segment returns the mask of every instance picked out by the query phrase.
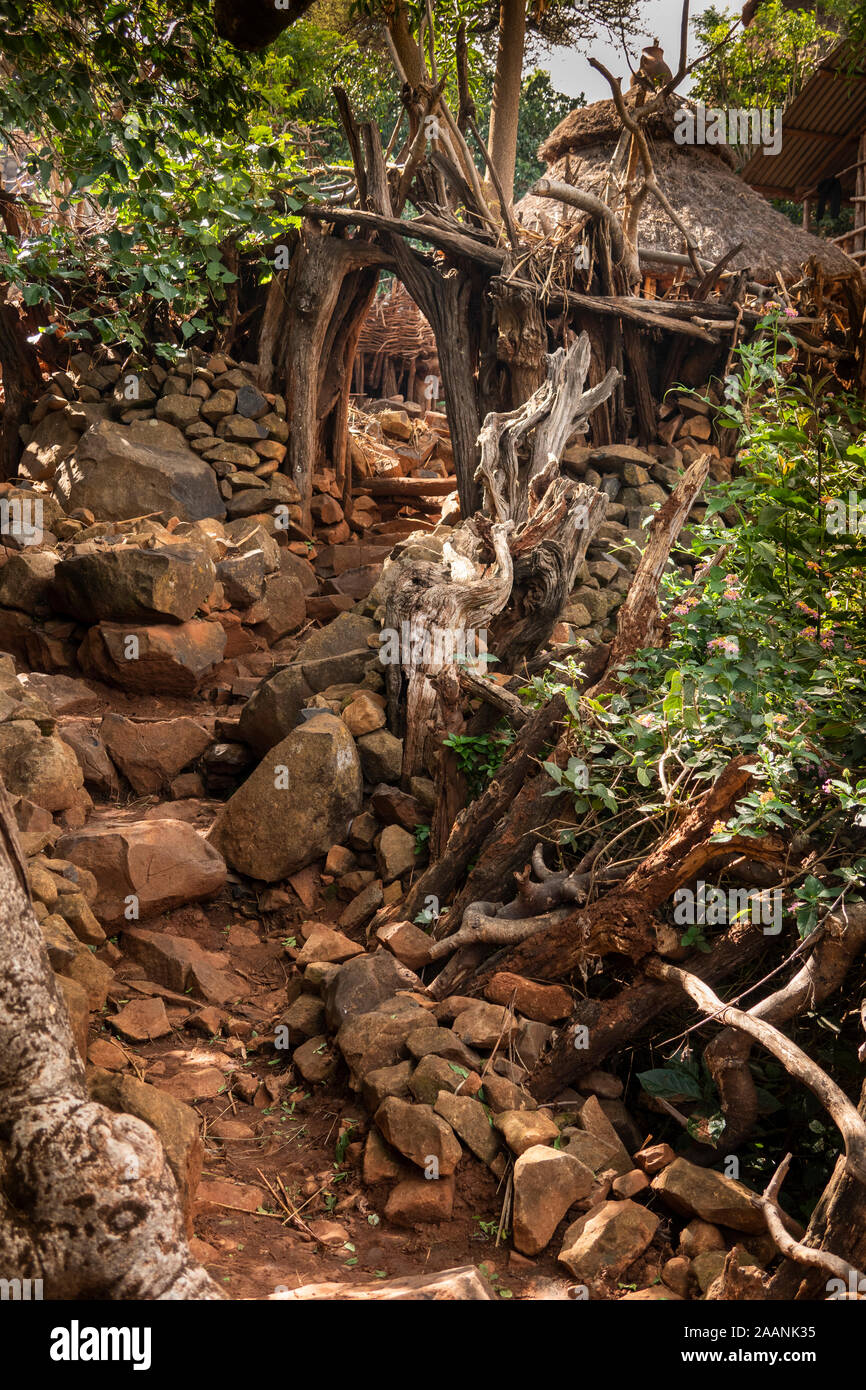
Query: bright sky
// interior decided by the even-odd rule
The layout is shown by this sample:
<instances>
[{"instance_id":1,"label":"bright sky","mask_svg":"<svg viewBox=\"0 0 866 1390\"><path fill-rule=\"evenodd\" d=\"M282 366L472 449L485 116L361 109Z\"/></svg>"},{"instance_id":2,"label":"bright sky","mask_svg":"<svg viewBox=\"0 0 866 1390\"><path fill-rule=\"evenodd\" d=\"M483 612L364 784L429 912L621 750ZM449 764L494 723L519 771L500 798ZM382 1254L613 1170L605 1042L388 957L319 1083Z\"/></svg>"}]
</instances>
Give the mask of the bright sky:
<instances>
[{"instance_id":1,"label":"bright sky","mask_svg":"<svg viewBox=\"0 0 866 1390\"><path fill-rule=\"evenodd\" d=\"M558 48L541 58L539 65L549 69L554 87L575 97L584 91L588 103L609 96L609 89L606 81L589 66L585 50ZM682 0L641 0L639 5L647 43L657 36L672 70L676 70L679 53ZM622 76L624 89L628 86L629 68L620 46L611 45L599 37L588 50L589 54L603 63L613 74ZM709 6L709 0L693 0L690 10L692 15L699 14ZM690 58L697 55L690 35ZM689 82L687 78L679 90L688 91Z\"/></svg>"}]
</instances>

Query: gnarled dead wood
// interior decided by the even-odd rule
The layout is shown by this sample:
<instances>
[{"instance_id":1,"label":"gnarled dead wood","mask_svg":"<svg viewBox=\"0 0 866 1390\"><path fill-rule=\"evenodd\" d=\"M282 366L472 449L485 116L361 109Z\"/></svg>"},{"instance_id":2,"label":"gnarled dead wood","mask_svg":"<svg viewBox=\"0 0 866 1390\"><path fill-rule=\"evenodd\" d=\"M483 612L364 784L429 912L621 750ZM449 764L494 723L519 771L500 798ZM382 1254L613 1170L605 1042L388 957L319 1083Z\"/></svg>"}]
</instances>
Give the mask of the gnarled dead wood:
<instances>
[{"instance_id":1,"label":"gnarled dead wood","mask_svg":"<svg viewBox=\"0 0 866 1390\"><path fill-rule=\"evenodd\" d=\"M732 760L690 812L650 851L625 882L586 907L578 909L552 929L518 947L496 968L545 979L564 977L584 964L588 957L617 952L636 960L655 949L654 911L671 898L676 888L695 879L703 866L718 854L718 844L710 838L711 828L750 787L753 769L749 756L742 755ZM785 846L771 836L763 840L726 841L726 849L747 847L758 858L763 853L782 860ZM487 969L473 984L473 993L484 986Z\"/></svg>"},{"instance_id":2,"label":"gnarled dead wood","mask_svg":"<svg viewBox=\"0 0 866 1390\"><path fill-rule=\"evenodd\" d=\"M404 784L423 767L426 741L448 731L453 721L445 718L442 692L432 681L445 670L453 670L456 684L456 661L466 634L485 630L491 619L508 601L512 587L512 561L508 543L513 526L511 521L482 526L496 559L492 569L467 553L482 536L467 528L460 554L448 540L443 547L442 562L411 560L394 563L384 572L383 583L386 629L400 634L400 665L388 667L388 685L392 717L395 727L402 707L404 735L402 778Z\"/></svg>"},{"instance_id":3,"label":"gnarled dead wood","mask_svg":"<svg viewBox=\"0 0 866 1390\"><path fill-rule=\"evenodd\" d=\"M761 1201L769 1232L781 1253L791 1260L841 1280L856 1292L866 1289L866 1277L845 1259L826 1250L817 1249L794 1239L785 1227L778 1201L780 1190L790 1166L792 1156L789 1152L782 1161L764 1192Z\"/></svg>"},{"instance_id":4,"label":"gnarled dead wood","mask_svg":"<svg viewBox=\"0 0 866 1390\"><path fill-rule=\"evenodd\" d=\"M543 748L552 741L565 712L565 700L558 696L540 709L531 713L501 767L480 797L458 815L442 855L418 877L401 906L376 917L375 927L398 914L412 921L432 897L439 909L449 902L468 865L491 835L518 795Z\"/></svg>"},{"instance_id":5,"label":"gnarled dead wood","mask_svg":"<svg viewBox=\"0 0 866 1390\"><path fill-rule=\"evenodd\" d=\"M567 439L576 432L584 433L589 415L614 389L620 374L612 369L598 386L583 392L590 361L590 341L584 332L567 350L559 349L547 358L547 377L525 404L510 412L492 412L486 417L479 436L480 460L476 475L483 488L485 512L498 520L522 521L528 516L530 497L528 486L536 476L545 472L552 457L558 466ZM531 431L535 433L526 461L521 465L517 454Z\"/></svg>"},{"instance_id":6,"label":"gnarled dead wood","mask_svg":"<svg viewBox=\"0 0 866 1390\"><path fill-rule=\"evenodd\" d=\"M220 1299L223 1293L189 1252L177 1187L158 1137L148 1125L132 1115L116 1114L88 1098L82 1062L76 1049L65 1004L48 961L43 935L33 910L9 799L0 783L0 1112L3 1118L2 1186L0 1190L0 1270L43 1281L48 1299Z\"/></svg>"},{"instance_id":7,"label":"gnarled dead wood","mask_svg":"<svg viewBox=\"0 0 866 1390\"><path fill-rule=\"evenodd\" d=\"M519 697L496 682L478 675L465 668L461 668L457 674L461 688L466 694L480 699L507 718L514 728L522 728L531 712L522 702Z\"/></svg>"}]
</instances>

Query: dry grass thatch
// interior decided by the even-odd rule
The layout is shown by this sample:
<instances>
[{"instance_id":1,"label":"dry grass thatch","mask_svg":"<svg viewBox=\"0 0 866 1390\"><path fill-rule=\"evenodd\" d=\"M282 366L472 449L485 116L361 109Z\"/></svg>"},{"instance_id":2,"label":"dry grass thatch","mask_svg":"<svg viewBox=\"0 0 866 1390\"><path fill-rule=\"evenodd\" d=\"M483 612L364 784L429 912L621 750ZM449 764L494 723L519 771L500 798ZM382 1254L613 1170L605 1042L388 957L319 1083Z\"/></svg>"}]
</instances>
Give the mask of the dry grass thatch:
<instances>
[{"instance_id":1,"label":"dry grass thatch","mask_svg":"<svg viewBox=\"0 0 866 1390\"><path fill-rule=\"evenodd\" d=\"M360 336L357 349L358 353L395 357L406 360L416 358L435 359L437 355L435 339L430 325L400 282L395 281L387 294L377 296L368 311Z\"/></svg>"},{"instance_id":2,"label":"dry grass thatch","mask_svg":"<svg viewBox=\"0 0 866 1390\"><path fill-rule=\"evenodd\" d=\"M830 278L859 274L856 265L832 244L798 228L733 173L731 152L725 147L675 145L673 138L673 106L649 118L647 127L658 183L691 232L704 258L713 263L741 241L742 249L730 264L733 269L749 269L757 280L773 283L777 270L787 280L799 278L803 265L814 257ZM548 161L547 175L601 197L607 193L608 167L621 131L613 101L602 101L571 112L552 133L538 153ZM682 252L684 238L652 197L644 205L639 228L640 246L674 252ZM549 234L559 223L579 220L584 214L554 201L527 195L515 206L516 215L525 226Z\"/></svg>"}]
</instances>

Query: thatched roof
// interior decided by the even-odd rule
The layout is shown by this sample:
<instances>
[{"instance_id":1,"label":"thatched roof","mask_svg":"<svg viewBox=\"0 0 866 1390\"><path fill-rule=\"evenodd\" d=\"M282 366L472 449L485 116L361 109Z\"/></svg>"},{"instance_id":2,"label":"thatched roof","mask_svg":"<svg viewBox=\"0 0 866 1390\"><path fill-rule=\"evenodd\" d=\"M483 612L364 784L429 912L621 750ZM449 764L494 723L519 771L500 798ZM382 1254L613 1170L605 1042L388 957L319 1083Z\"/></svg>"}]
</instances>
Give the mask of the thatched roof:
<instances>
[{"instance_id":1,"label":"thatched roof","mask_svg":"<svg viewBox=\"0 0 866 1390\"><path fill-rule=\"evenodd\" d=\"M805 263L814 257L830 277L858 274L855 264L831 243L807 233L779 213L735 174L731 152L726 146L677 145L673 140L675 102L648 119L647 128L658 182L694 238L704 259L714 263L740 241L744 246L730 264L733 269L748 269L760 281L773 282L777 270L787 279L797 279ZM607 100L574 110L565 117L540 148L539 156L546 161L548 176L603 197L608 169L621 129L613 101ZM654 198L645 202L639 229L640 246L681 253L684 239ZM526 195L514 208L520 221L528 227L548 234L562 221L574 221L582 215L576 210L549 199Z\"/></svg>"},{"instance_id":2,"label":"thatched roof","mask_svg":"<svg viewBox=\"0 0 866 1390\"><path fill-rule=\"evenodd\" d=\"M436 359L437 354L436 343L430 324L399 281L394 281L389 291L376 297L367 312L357 345L357 352L367 354L378 354L410 360L414 358Z\"/></svg>"}]
</instances>

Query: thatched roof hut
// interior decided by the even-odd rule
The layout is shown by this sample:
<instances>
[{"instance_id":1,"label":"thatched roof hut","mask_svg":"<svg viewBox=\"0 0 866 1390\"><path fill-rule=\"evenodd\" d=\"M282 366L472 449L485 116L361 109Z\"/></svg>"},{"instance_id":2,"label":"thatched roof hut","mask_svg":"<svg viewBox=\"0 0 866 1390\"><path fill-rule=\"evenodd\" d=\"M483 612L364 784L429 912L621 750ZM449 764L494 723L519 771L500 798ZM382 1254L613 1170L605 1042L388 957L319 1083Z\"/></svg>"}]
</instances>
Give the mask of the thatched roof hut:
<instances>
[{"instance_id":1,"label":"thatched roof hut","mask_svg":"<svg viewBox=\"0 0 866 1390\"><path fill-rule=\"evenodd\" d=\"M730 263L731 269L747 269L761 282L774 283L777 270L788 280L799 278L803 265L814 257L829 277L857 275L857 266L833 244L796 227L735 174L733 154L726 145L675 144L675 112L681 103L673 97L663 109L651 115L645 124L658 183L689 229L705 260L714 263L739 242L744 245ZM586 192L605 197L610 162L622 131L613 100L603 100L570 112L538 150L550 178L568 182ZM683 251L683 236L652 196L644 204L639 227L640 247L678 253ZM571 222L583 216L577 209L529 194L517 203L515 210L520 221L528 227L549 234L562 221Z\"/></svg>"}]
</instances>

